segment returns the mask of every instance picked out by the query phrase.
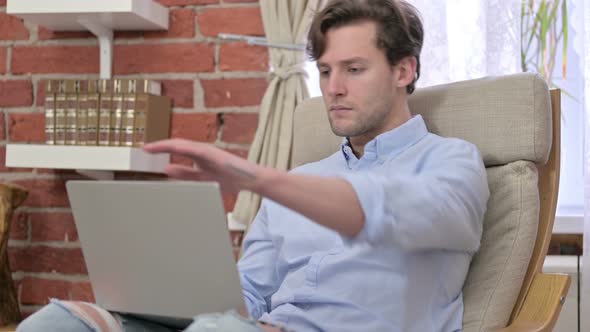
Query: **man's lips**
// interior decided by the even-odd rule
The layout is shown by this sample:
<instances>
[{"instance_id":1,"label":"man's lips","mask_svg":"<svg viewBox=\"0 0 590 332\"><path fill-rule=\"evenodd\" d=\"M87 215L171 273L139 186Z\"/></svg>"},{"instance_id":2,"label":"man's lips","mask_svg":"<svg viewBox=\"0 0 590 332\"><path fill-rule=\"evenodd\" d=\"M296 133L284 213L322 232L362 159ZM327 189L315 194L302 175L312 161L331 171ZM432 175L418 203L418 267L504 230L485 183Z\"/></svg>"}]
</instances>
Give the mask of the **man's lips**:
<instances>
[{"instance_id":1,"label":"man's lips","mask_svg":"<svg viewBox=\"0 0 590 332\"><path fill-rule=\"evenodd\" d=\"M339 105L334 105L336 106L330 106L329 110L332 112L341 112L348 111L352 110L352 108Z\"/></svg>"}]
</instances>

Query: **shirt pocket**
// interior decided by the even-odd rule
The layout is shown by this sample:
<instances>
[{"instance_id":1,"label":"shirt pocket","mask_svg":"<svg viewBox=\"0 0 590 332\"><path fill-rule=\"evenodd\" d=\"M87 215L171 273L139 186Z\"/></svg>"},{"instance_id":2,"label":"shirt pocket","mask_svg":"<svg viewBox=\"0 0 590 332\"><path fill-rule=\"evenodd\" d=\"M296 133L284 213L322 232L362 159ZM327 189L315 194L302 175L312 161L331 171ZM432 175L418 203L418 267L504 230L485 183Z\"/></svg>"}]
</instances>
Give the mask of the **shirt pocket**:
<instances>
[{"instance_id":1,"label":"shirt pocket","mask_svg":"<svg viewBox=\"0 0 590 332\"><path fill-rule=\"evenodd\" d=\"M342 246L338 246L326 251L318 252L312 254L306 269L305 280L306 286L316 288L318 284L321 270L326 263L328 257L341 254L343 250Z\"/></svg>"}]
</instances>

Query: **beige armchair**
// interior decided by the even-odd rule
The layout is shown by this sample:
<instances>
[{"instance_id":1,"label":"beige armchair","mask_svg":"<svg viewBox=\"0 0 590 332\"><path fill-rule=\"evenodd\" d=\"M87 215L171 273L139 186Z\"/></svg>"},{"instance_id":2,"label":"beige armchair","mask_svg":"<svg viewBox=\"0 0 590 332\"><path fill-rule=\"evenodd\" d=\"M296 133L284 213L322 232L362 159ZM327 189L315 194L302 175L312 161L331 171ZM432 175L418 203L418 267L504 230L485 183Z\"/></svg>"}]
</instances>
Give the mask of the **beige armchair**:
<instances>
[{"instance_id":1,"label":"beige armchair","mask_svg":"<svg viewBox=\"0 0 590 332\"><path fill-rule=\"evenodd\" d=\"M560 95L558 90L550 91L544 80L533 74L517 74L503 77L491 77L419 89L410 97L410 111L423 116L430 131L443 136L459 137L477 145L483 156L487 170L490 193L481 246L472 263L464 288L464 331L551 331L559 314L570 281L568 276L543 274L541 269L549 244L556 207L559 176L560 114ZM329 127L326 112L321 98L312 98L301 104L295 112L295 135L291 163L292 167L323 158L337 151L342 139L333 135Z\"/></svg>"}]
</instances>

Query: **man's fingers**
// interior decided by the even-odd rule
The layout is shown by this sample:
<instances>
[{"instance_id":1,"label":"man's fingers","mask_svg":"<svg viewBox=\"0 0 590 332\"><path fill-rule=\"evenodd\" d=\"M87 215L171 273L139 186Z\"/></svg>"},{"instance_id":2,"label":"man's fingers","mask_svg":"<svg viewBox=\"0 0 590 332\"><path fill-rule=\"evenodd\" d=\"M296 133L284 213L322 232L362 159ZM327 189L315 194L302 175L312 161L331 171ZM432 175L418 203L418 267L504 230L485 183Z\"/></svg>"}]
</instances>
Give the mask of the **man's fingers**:
<instances>
[{"instance_id":1,"label":"man's fingers","mask_svg":"<svg viewBox=\"0 0 590 332\"><path fill-rule=\"evenodd\" d=\"M143 150L149 153L165 153L178 154L193 158L198 157L202 154L203 147L203 143L195 142L183 139L167 139L147 144L143 146Z\"/></svg>"},{"instance_id":2,"label":"man's fingers","mask_svg":"<svg viewBox=\"0 0 590 332\"><path fill-rule=\"evenodd\" d=\"M204 180L201 172L197 169L190 167L181 165L171 164L165 167L165 172L169 177L177 179L187 180L191 180L195 181Z\"/></svg>"}]
</instances>

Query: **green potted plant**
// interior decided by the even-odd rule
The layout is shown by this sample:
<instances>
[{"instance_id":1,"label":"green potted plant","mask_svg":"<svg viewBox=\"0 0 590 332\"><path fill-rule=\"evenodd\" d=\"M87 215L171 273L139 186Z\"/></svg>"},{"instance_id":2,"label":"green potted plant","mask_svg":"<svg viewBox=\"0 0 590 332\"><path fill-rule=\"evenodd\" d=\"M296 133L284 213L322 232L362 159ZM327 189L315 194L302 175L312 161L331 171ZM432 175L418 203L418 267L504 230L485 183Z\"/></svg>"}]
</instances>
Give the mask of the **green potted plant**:
<instances>
[{"instance_id":1,"label":"green potted plant","mask_svg":"<svg viewBox=\"0 0 590 332\"><path fill-rule=\"evenodd\" d=\"M562 76L565 80L567 61L568 29L567 0L522 0L520 21L521 27L521 68L524 72L531 71L535 71L545 78L548 84L552 87L559 88L553 80L553 74L556 63L556 57L559 50L563 51L562 72Z\"/></svg>"}]
</instances>

